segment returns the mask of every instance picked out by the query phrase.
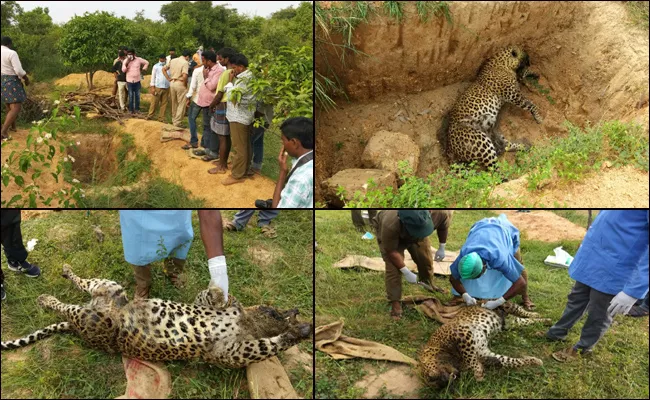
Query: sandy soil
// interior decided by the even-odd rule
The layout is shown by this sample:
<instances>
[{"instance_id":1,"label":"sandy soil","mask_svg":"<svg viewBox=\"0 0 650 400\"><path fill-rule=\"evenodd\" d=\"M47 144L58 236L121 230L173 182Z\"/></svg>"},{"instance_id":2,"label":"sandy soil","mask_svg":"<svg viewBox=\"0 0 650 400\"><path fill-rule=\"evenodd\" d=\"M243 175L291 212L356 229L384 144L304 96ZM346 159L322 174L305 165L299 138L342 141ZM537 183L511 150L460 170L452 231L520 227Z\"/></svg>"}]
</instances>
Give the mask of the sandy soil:
<instances>
[{"instance_id":1,"label":"sandy soil","mask_svg":"<svg viewBox=\"0 0 650 400\"><path fill-rule=\"evenodd\" d=\"M251 179L247 179L242 183L229 186L224 186L220 183L228 174L211 175L206 171L213 165L188 156L187 152L179 148L185 143L178 140L161 143L160 139L161 129L164 124L156 121L149 121L138 119L127 119L122 129L132 134L135 139L136 146L148 154L160 176L170 181L181 185L195 197L206 199L206 206L230 208L254 207L254 200L272 197L275 186L275 182L266 177L256 175Z\"/></svg>"},{"instance_id":2,"label":"sandy soil","mask_svg":"<svg viewBox=\"0 0 650 400\"><path fill-rule=\"evenodd\" d=\"M81 73L77 74L70 74L62 78L55 81L55 85L66 86L75 86L81 89L87 87L85 74ZM96 89L110 87L109 93L112 92L113 82L114 84L114 76L112 73L105 71L97 71L93 77L93 85ZM142 87L148 87L151 76L146 74L142 83Z\"/></svg>"},{"instance_id":3,"label":"sandy soil","mask_svg":"<svg viewBox=\"0 0 650 400\"><path fill-rule=\"evenodd\" d=\"M494 212L506 214L508 220L520 230L524 239L531 240L537 240L547 242L556 242L562 240L577 240L581 241L586 233L586 227L582 227L550 211L536 210L526 213L519 212L512 210L494 210Z\"/></svg>"},{"instance_id":4,"label":"sandy soil","mask_svg":"<svg viewBox=\"0 0 650 400\"><path fill-rule=\"evenodd\" d=\"M493 191L492 196L525 201L538 207L543 206L550 207L561 206L595 208L615 208L619 207L640 208L648 208L648 199L650 198L648 173L629 166L617 168L610 168L588 177L581 182L568 184L560 186L546 187L541 191L532 192L527 189L527 180L523 177L500 185Z\"/></svg>"},{"instance_id":5,"label":"sandy soil","mask_svg":"<svg viewBox=\"0 0 650 400\"><path fill-rule=\"evenodd\" d=\"M448 168L437 135L443 119L458 96L475 77L480 65L495 49L512 43L521 45L530 54L531 68L540 74L540 85L549 88L553 103L533 88L522 87L522 93L537 105L544 118L543 125L536 124L529 113L510 105L502 109L501 130L509 140L519 141L525 138L534 144L546 138L566 135L565 119L579 125L614 119L639 122L648 132L648 35L629 25L624 5L619 2L452 2L450 6L454 24L450 25L440 18L421 24L412 5L405 5L405 20L400 24L382 15L374 17L354 29L353 42L356 48L370 56L346 54L346 67L341 66L335 54L338 49L330 48L316 59L317 69L323 71L326 63L333 67L352 101L337 99L338 109L328 112L317 109L316 117L318 156L315 163L318 183L343 169L361 167L360 155L369 139L376 131L387 130L408 134L421 148L421 157L417 175L423 177L439 168ZM630 192L634 198L638 172L626 169L631 174L628 180L619 180L617 190L604 197L594 194L594 204L604 208L617 203L597 203ZM583 192L576 192L575 202L567 200L568 206L585 206L578 194L597 190L584 181ZM316 196L321 202L320 185L316 184ZM646 193L648 177L647 172L637 179L645 178Z\"/></svg>"}]
</instances>

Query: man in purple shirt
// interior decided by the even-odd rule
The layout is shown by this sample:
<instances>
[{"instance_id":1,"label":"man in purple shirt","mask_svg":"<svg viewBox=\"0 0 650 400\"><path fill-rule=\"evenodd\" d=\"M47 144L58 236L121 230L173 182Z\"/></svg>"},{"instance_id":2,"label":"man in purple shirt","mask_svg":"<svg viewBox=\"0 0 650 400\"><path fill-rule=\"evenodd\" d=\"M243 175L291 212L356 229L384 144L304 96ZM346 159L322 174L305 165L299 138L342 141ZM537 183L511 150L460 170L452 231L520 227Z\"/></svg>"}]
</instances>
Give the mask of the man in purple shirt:
<instances>
[{"instance_id":1,"label":"man in purple shirt","mask_svg":"<svg viewBox=\"0 0 650 400\"><path fill-rule=\"evenodd\" d=\"M131 114L139 113L140 103L141 75L141 71L145 71L149 67L149 62L146 60L136 56L135 49L131 48L127 52L127 57L123 62L122 71L126 73L126 78L129 102L128 108Z\"/></svg>"}]
</instances>

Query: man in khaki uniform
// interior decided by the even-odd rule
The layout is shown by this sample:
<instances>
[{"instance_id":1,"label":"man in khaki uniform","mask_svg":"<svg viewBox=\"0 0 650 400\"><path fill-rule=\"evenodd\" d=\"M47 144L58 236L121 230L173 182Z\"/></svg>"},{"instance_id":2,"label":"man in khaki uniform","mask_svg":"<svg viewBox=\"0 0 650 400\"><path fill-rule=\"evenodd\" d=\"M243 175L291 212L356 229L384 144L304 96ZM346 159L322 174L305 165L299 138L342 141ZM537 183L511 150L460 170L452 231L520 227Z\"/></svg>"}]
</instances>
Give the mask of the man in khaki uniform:
<instances>
[{"instance_id":1,"label":"man in khaki uniform","mask_svg":"<svg viewBox=\"0 0 650 400\"><path fill-rule=\"evenodd\" d=\"M435 261L441 261L444 257L444 250L447 238L448 230L452 217L452 211L442 210L429 211L425 210L385 210L379 212L374 220L377 231L377 240L382 257L386 264L385 280L387 296L392 306L391 315L394 320L399 320L402 312L400 301L402 292L402 283L401 279L403 275L409 283L417 283L429 290L444 291L432 284L433 270L432 266L433 258L428 237L434 230L438 230L438 237L440 245L435 257ZM418 275L413 274L404 264L404 249L408 250L418 269Z\"/></svg>"},{"instance_id":2,"label":"man in khaki uniform","mask_svg":"<svg viewBox=\"0 0 650 400\"><path fill-rule=\"evenodd\" d=\"M167 66L163 67L163 73L170 82L171 106L172 122L174 126L179 127L184 116L186 105L185 95L187 92L187 84L189 64L188 60L191 54L189 50L184 50L182 56L172 59Z\"/></svg>"}]
</instances>

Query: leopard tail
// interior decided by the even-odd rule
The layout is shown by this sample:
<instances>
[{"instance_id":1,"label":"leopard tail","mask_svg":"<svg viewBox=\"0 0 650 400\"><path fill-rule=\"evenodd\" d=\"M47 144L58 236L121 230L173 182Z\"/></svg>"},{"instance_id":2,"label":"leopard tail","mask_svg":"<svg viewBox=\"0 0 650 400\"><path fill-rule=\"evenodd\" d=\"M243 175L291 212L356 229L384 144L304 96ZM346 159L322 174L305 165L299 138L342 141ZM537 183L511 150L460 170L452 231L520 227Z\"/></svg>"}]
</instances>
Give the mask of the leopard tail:
<instances>
[{"instance_id":1,"label":"leopard tail","mask_svg":"<svg viewBox=\"0 0 650 400\"><path fill-rule=\"evenodd\" d=\"M11 341L1 342L1 348L0 346L1 351L14 349L24 347L38 340L40 340L50 336L55 333L68 332L73 331L69 323L70 322L60 322L62 323L53 324L42 329L38 330L27 336L22 338Z\"/></svg>"}]
</instances>

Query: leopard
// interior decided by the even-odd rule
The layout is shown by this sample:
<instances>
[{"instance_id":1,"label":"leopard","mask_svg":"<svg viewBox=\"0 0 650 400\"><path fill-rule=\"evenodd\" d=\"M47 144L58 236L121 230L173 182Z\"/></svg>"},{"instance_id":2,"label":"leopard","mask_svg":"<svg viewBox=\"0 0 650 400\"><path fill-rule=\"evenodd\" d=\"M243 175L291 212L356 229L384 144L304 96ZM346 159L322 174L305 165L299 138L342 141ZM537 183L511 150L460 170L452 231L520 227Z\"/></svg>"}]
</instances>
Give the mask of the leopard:
<instances>
[{"instance_id":1,"label":"leopard","mask_svg":"<svg viewBox=\"0 0 650 400\"><path fill-rule=\"evenodd\" d=\"M474 378L478 383L484 379L484 365L507 367L540 366L544 363L539 358L528 356L517 358L497 354L491 351L488 347L490 336L505 329L506 323L506 315L514 316L507 319L508 323L514 326L521 326L528 325L538 322L551 323L550 319L540 317L538 313L527 311L517 304L507 302L493 310L485 308L480 305L463 306L451 321L443 325L435 331L418 355L420 375L428 386L439 389L450 385L459 377L461 372L469 370L473 371Z\"/></svg>"},{"instance_id":2,"label":"leopard","mask_svg":"<svg viewBox=\"0 0 650 400\"><path fill-rule=\"evenodd\" d=\"M508 141L498 129L500 109L506 103L510 103L530 112L537 123L541 124L543 120L536 105L522 95L518 82L524 83L526 77L540 78L530 70L530 59L527 53L518 46L511 45L499 50L480 67L476 80L460 95L447 116L439 133L450 163L470 163L474 161L488 170L495 169L499 156L508 151L527 151L531 147L529 143L516 143Z\"/></svg>"},{"instance_id":3,"label":"leopard","mask_svg":"<svg viewBox=\"0 0 650 400\"><path fill-rule=\"evenodd\" d=\"M92 296L90 302L84 305L66 304L50 295L40 295L37 300L42 307L58 312L66 321L53 324L22 338L11 341L1 342L1 351L23 347L57 333L72 333L80 337L89 347L146 361L199 360L228 368L242 368L252 363L259 362L274 356L310 337L312 332L312 324L298 321L298 309L281 310L265 305L244 308L232 294L225 297L221 288L213 286L200 292L192 305L168 300L138 298L130 302L123 287L114 281L103 279L83 279L75 274L70 265L64 264L61 275L70 280L79 290L87 292Z\"/></svg>"}]
</instances>

